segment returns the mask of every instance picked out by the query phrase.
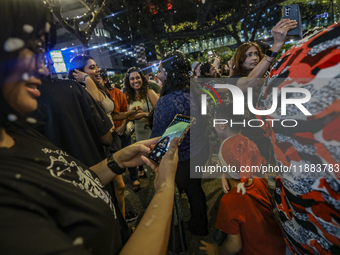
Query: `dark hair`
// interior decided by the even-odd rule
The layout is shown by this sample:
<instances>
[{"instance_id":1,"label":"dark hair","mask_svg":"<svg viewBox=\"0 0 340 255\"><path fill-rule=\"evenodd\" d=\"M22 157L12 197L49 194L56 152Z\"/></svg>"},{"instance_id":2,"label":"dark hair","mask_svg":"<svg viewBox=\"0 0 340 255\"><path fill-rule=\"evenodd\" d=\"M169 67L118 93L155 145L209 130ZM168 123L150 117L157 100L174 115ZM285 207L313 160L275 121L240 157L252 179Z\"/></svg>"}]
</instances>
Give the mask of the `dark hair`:
<instances>
[{"instance_id":1,"label":"dark hair","mask_svg":"<svg viewBox=\"0 0 340 255\"><path fill-rule=\"evenodd\" d=\"M264 41L260 41L256 43L260 46L262 53L263 54L264 54L270 49L270 45L266 42Z\"/></svg>"},{"instance_id":2,"label":"dark hair","mask_svg":"<svg viewBox=\"0 0 340 255\"><path fill-rule=\"evenodd\" d=\"M250 47L254 46L257 50L259 53L260 61L262 60L263 56L261 49L258 44L257 44L253 42L247 42L238 47L238 48L233 58L234 60L233 67L235 66L235 68L233 68L233 74L238 75L242 77L247 77L251 71L247 70L244 69L242 64L246 59L246 52Z\"/></svg>"},{"instance_id":3,"label":"dark hair","mask_svg":"<svg viewBox=\"0 0 340 255\"><path fill-rule=\"evenodd\" d=\"M141 99L147 98L148 88L149 88L149 84L145 76L145 74L140 68L134 67L130 67L132 68L129 68L125 76L124 81L125 88L124 91L126 95L128 104L129 104L136 100L135 98L136 92L130 85L130 83L129 78L131 73L136 72L140 75L142 80L141 95Z\"/></svg>"},{"instance_id":4,"label":"dark hair","mask_svg":"<svg viewBox=\"0 0 340 255\"><path fill-rule=\"evenodd\" d=\"M191 70L191 66L189 61L181 51L176 50L167 53L162 59L161 62L163 70L165 71L166 77L164 82L162 88L160 95L163 96L173 91L180 90L188 90L190 83L190 78L192 74Z\"/></svg>"},{"instance_id":5,"label":"dark hair","mask_svg":"<svg viewBox=\"0 0 340 255\"><path fill-rule=\"evenodd\" d=\"M230 122L231 118L234 124L236 122L238 123L243 122L244 118L244 116L242 115L233 115L233 104L231 103L229 103L223 106L218 106L215 110L215 118L218 119L225 119L228 121L227 124L230 129L234 131L241 131L243 127L243 126L239 124L231 126L231 120Z\"/></svg>"},{"instance_id":6,"label":"dark hair","mask_svg":"<svg viewBox=\"0 0 340 255\"><path fill-rule=\"evenodd\" d=\"M69 68L68 77L70 79L74 79L75 81L75 77L73 75L74 70L77 69L82 72L84 72L84 69L87 64L88 60L93 59L92 57L87 55L82 54L74 57L70 60L70 64Z\"/></svg>"},{"instance_id":7,"label":"dark hair","mask_svg":"<svg viewBox=\"0 0 340 255\"><path fill-rule=\"evenodd\" d=\"M227 64L223 64L221 67L221 75L225 76L229 76L230 70L226 71L225 70L226 65L229 69L229 66Z\"/></svg>"},{"instance_id":8,"label":"dark hair","mask_svg":"<svg viewBox=\"0 0 340 255\"><path fill-rule=\"evenodd\" d=\"M211 77L208 75L206 75L206 73L210 73L210 69L212 65L210 62L205 62L201 64L200 69L201 77Z\"/></svg>"},{"instance_id":9,"label":"dark hair","mask_svg":"<svg viewBox=\"0 0 340 255\"><path fill-rule=\"evenodd\" d=\"M9 123L7 116L11 113L21 120L22 116L8 105L4 99L2 90L4 83L15 67L18 61L19 54L21 50L28 46L28 44L41 36L41 32L44 31L46 42L46 49L53 47L54 41L51 40L51 34L55 39L55 30L47 31L51 28L53 28L53 17L41 0L5 0L1 1L0 14L1 33L0 36L0 112L0 128L5 126ZM19 46L14 49L10 49L11 46ZM10 42L10 40L15 40L17 43Z\"/></svg>"},{"instance_id":10,"label":"dark hair","mask_svg":"<svg viewBox=\"0 0 340 255\"><path fill-rule=\"evenodd\" d=\"M106 69L102 69L100 72L100 75L103 80L104 86L109 90L113 89L111 87L111 86L110 82L109 82L107 74L107 70ZM106 79L106 83L105 81Z\"/></svg>"}]
</instances>

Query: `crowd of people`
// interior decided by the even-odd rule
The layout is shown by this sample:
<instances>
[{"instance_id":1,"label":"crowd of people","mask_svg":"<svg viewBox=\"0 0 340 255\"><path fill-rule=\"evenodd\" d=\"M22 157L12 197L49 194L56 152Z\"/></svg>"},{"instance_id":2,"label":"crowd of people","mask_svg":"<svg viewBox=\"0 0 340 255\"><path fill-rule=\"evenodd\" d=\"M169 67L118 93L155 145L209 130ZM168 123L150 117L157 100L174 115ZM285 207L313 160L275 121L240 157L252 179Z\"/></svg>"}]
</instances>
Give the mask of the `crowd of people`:
<instances>
[{"instance_id":1,"label":"crowd of people","mask_svg":"<svg viewBox=\"0 0 340 255\"><path fill-rule=\"evenodd\" d=\"M340 26L337 22L329 28L316 31L298 43L279 60L275 62L275 57L286 41L287 32L297 26L296 20L282 19L271 30L274 42L271 46L248 42L239 46L233 58L226 64L221 65L219 56L209 56L209 62L191 64L181 51L170 51L161 59L157 76L150 75L138 67L128 68L121 91L110 83L106 74L89 55L78 55L71 59L68 79L56 79L49 76L49 59L46 53L53 48L56 39L53 17L41 0L6 0L1 3L0 21L4 25L0 38L0 254L165 254L169 248L175 254L186 253L184 225L180 216L182 207L176 202L183 191L189 199L191 217L186 228L193 234L202 237L209 235L206 196L201 186L202 174L193 177L194 167L192 163L203 166L211 161L212 144L208 135L209 118L201 114L201 95L205 85L197 82L198 78L209 78L218 83L219 78L228 78L229 83L246 93L253 87L253 99L258 109L269 110L277 88L302 87L310 91L312 99L305 106L314 115L307 117L302 114L299 107L288 106L288 116L295 119L298 124L296 129L273 126L274 120L282 120L286 117L275 111L257 117L246 108L246 115L233 115L233 94L225 89L216 89L226 97L225 105L215 109L209 108L209 114L216 119L232 119L240 124L244 120L257 119L266 124L255 128L245 128L227 122L215 126L213 132L222 139L217 152L219 166L235 167L236 172L229 171L222 174L221 200L218 212L214 219L217 235L209 243L202 240L200 249L210 255L221 254L340 254L340 201L339 98L340 51L338 38ZM147 208L136 229L132 232L127 223L139 217L135 212L125 212L124 181L121 175L128 169L134 193L141 189L140 178L147 176L153 183ZM166 142L168 150L158 166L146 158L177 114L193 117L196 122L180 144L178 137ZM246 166L271 166L294 167L300 171L277 172L274 200L269 190L267 173L239 171ZM290 93L289 99L299 98L300 93ZM327 171L307 171L323 167Z\"/></svg>"}]
</instances>

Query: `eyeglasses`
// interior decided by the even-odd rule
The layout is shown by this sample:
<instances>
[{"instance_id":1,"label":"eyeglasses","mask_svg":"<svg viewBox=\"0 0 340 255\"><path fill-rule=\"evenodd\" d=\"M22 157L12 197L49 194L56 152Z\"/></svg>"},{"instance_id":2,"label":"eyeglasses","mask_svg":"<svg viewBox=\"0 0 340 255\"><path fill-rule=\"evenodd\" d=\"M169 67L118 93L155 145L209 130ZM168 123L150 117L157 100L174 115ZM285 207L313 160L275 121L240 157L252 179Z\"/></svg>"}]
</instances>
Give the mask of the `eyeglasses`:
<instances>
[{"instance_id":1,"label":"eyeglasses","mask_svg":"<svg viewBox=\"0 0 340 255\"><path fill-rule=\"evenodd\" d=\"M46 68L47 67L49 63L48 52L46 52L46 50L45 41L40 38L37 38L39 39L29 41L27 45L27 48L35 54L35 60L36 70L38 70L43 64Z\"/></svg>"}]
</instances>

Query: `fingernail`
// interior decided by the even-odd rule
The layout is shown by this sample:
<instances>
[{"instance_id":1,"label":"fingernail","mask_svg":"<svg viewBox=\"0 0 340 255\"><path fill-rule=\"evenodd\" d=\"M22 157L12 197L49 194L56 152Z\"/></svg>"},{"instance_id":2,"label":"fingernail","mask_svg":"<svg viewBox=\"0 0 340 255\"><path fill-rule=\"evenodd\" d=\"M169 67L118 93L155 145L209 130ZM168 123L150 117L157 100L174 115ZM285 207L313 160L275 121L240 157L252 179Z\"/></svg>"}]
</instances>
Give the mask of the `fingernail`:
<instances>
[{"instance_id":1,"label":"fingernail","mask_svg":"<svg viewBox=\"0 0 340 255\"><path fill-rule=\"evenodd\" d=\"M176 144L179 142L179 138L177 137L176 137L173 139Z\"/></svg>"}]
</instances>

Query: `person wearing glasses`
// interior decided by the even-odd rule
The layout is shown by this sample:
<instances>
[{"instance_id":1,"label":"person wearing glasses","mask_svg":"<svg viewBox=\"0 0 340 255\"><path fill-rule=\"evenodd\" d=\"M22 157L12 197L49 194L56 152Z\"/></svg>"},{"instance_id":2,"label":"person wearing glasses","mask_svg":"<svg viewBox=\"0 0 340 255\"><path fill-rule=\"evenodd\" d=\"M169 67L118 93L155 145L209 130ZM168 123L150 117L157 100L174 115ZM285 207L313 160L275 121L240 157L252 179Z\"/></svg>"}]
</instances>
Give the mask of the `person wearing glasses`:
<instances>
[{"instance_id":1,"label":"person wearing glasses","mask_svg":"<svg viewBox=\"0 0 340 255\"><path fill-rule=\"evenodd\" d=\"M142 254L164 254L167 249L174 193L174 182L178 159L177 147L178 139L174 139L159 168L155 167L144 157L156 143L159 138L136 143L113 154L108 158L89 168L63 150L54 145L31 127L37 121L28 114L37 109L41 83L39 77L46 72L44 51L49 43L49 32L52 22L51 14L40 0L5 0L1 2L0 15L0 23L4 24L0 38L0 193L0 254ZM122 174L126 168L144 163L149 164L156 172L156 194L135 232L130 236L130 232L119 210L104 187L118 175Z\"/></svg>"}]
</instances>

